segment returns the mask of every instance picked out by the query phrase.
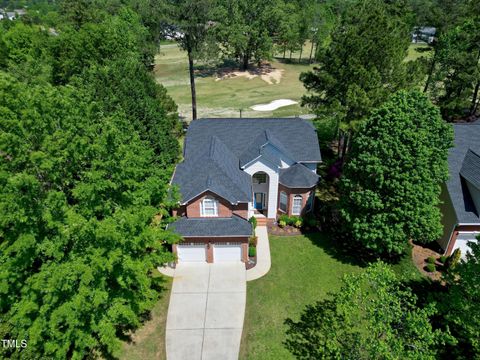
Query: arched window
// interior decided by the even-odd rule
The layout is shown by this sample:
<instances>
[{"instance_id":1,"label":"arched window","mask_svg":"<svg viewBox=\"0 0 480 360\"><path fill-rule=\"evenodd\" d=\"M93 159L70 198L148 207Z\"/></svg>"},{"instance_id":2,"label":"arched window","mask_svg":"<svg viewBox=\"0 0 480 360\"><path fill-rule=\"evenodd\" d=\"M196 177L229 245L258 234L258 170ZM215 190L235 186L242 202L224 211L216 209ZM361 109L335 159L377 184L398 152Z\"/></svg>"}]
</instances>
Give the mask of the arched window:
<instances>
[{"instance_id":1,"label":"arched window","mask_svg":"<svg viewBox=\"0 0 480 360\"><path fill-rule=\"evenodd\" d=\"M213 198L209 197L207 197L202 200L201 204L200 211L202 217L213 217L218 216L218 201Z\"/></svg>"},{"instance_id":2,"label":"arched window","mask_svg":"<svg viewBox=\"0 0 480 360\"><path fill-rule=\"evenodd\" d=\"M302 206L303 199L301 195L295 195L293 199L292 206L292 215L299 215L301 214Z\"/></svg>"},{"instance_id":3,"label":"arched window","mask_svg":"<svg viewBox=\"0 0 480 360\"><path fill-rule=\"evenodd\" d=\"M287 204L288 198L286 193L282 191L280 193L280 200L279 207L281 211L286 212L287 212Z\"/></svg>"}]
</instances>

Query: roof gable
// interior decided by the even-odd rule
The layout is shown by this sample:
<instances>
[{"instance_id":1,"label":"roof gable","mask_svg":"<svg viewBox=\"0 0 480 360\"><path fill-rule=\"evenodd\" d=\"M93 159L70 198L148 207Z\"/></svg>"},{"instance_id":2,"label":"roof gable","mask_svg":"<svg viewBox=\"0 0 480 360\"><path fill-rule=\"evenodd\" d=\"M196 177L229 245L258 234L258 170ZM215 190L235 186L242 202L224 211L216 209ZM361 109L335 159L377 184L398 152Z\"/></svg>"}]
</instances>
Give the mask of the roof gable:
<instances>
[{"instance_id":1,"label":"roof gable","mask_svg":"<svg viewBox=\"0 0 480 360\"><path fill-rule=\"evenodd\" d=\"M462 172L462 168L469 152L480 154L480 124L453 124L455 134L454 147L449 150L448 162L450 177L447 183L447 188L457 219L458 223L470 224L473 223L480 223L480 218L476 211L474 203L465 181L464 173L470 178L469 170L471 160L468 160ZM469 154L468 158L472 158Z\"/></svg>"},{"instance_id":2,"label":"roof gable","mask_svg":"<svg viewBox=\"0 0 480 360\"><path fill-rule=\"evenodd\" d=\"M468 149L461 167L460 171L460 175L466 180L478 189L480 190L480 155L479 155L470 149Z\"/></svg>"}]
</instances>

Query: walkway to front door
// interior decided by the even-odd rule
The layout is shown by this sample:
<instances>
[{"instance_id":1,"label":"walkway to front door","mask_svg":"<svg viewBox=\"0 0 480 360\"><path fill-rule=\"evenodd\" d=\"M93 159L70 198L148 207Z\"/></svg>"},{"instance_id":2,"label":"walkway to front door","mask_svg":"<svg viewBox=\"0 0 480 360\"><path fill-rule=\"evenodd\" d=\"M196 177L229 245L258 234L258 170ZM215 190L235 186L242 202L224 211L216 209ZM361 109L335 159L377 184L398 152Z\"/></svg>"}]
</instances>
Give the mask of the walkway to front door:
<instances>
[{"instance_id":1,"label":"walkway to front door","mask_svg":"<svg viewBox=\"0 0 480 360\"><path fill-rule=\"evenodd\" d=\"M244 317L246 298L246 272L244 263L240 262L210 263L179 263L175 270L167 318L166 339L166 346L167 360L238 360Z\"/></svg>"}]
</instances>

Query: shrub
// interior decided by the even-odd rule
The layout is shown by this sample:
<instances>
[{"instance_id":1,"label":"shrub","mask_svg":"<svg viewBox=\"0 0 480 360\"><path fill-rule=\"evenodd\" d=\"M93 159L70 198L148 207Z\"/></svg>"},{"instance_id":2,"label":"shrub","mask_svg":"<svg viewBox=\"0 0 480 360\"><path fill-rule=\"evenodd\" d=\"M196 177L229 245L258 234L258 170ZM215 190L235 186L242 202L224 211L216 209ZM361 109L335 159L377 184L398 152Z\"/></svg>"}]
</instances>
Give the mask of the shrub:
<instances>
[{"instance_id":1,"label":"shrub","mask_svg":"<svg viewBox=\"0 0 480 360\"><path fill-rule=\"evenodd\" d=\"M455 268L458 263L460 262L461 256L461 250L457 248L452 254L450 257L448 257L446 262L445 265L447 269L451 269Z\"/></svg>"},{"instance_id":2,"label":"shrub","mask_svg":"<svg viewBox=\"0 0 480 360\"><path fill-rule=\"evenodd\" d=\"M434 264L430 263L428 263L425 268L426 271L432 273L430 272L435 272L436 270L436 268Z\"/></svg>"},{"instance_id":3,"label":"shrub","mask_svg":"<svg viewBox=\"0 0 480 360\"><path fill-rule=\"evenodd\" d=\"M300 218L296 220L294 224L295 227L298 228L302 227L303 222L301 218Z\"/></svg>"},{"instance_id":4,"label":"shrub","mask_svg":"<svg viewBox=\"0 0 480 360\"><path fill-rule=\"evenodd\" d=\"M280 220L278 224L280 228L281 226L282 228L286 226L286 222L284 220Z\"/></svg>"},{"instance_id":5,"label":"shrub","mask_svg":"<svg viewBox=\"0 0 480 360\"><path fill-rule=\"evenodd\" d=\"M445 264L447 261L448 257L443 255L441 256L440 256L439 260L441 264Z\"/></svg>"},{"instance_id":6,"label":"shrub","mask_svg":"<svg viewBox=\"0 0 480 360\"><path fill-rule=\"evenodd\" d=\"M257 225L257 218L253 216L251 217L250 217L249 221L252 225L254 230L256 229Z\"/></svg>"},{"instance_id":7,"label":"shrub","mask_svg":"<svg viewBox=\"0 0 480 360\"><path fill-rule=\"evenodd\" d=\"M431 264L435 264L436 260L435 257L431 256L427 258L426 261L427 263Z\"/></svg>"},{"instance_id":8,"label":"shrub","mask_svg":"<svg viewBox=\"0 0 480 360\"><path fill-rule=\"evenodd\" d=\"M255 257L256 255L256 248L252 246L250 246L249 249L249 257Z\"/></svg>"},{"instance_id":9,"label":"shrub","mask_svg":"<svg viewBox=\"0 0 480 360\"><path fill-rule=\"evenodd\" d=\"M285 214L283 216L282 214L279 218L279 222L284 222L285 224L289 224L289 216Z\"/></svg>"},{"instance_id":10,"label":"shrub","mask_svg":"<svg viewBox=\"0 0 480 360\"><path fill-rule=\"evenodd\" d=\"M255 247L257 246L258 238L257 236L251 236L249 239L249 245Z\"/></svg>"},{"instance_id":11,"label":"shrub","mask_svg":"<svg viewBox=\"0 0 480 360\"><path fill-rule=\"evenodd\" d=\"M304 219L303 224L305 226L311 227L315 227L316 225L316 219L313 217L309 217Z\"/></svg>"}]
</instances>

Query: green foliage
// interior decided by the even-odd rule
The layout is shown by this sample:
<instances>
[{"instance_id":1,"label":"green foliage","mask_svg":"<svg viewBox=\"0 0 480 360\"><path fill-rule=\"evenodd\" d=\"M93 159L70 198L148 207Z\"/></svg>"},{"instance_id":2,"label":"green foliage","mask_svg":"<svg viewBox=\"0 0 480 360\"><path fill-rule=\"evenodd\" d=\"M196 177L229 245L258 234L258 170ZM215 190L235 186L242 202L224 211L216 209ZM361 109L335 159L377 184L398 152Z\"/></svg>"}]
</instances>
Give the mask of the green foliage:
<instances>
[{"instance_id":1,"label":"green foliage","mask_svg":"<svg viewBox=\"0 0 480 360\"><path fill-rule=\"evenodd\" d=\"M417 299L410 289L404 287L391 269L381 262L372 265L359 275L351 275L344 278L341 289L330 297L306 308L298 322L289 319L285 322L288 326L286 346L298 359L340 359L344 358L371 359L435 359L437 354L437 346L450 339L449 334L433 328L430 319L437 313L434 305L421 306L417 304Z\"/></svg>"},{"instance_id":2,"label":"green foliage","mask_svg":"<svg viewBox=\"0 0 480 360\"><path fill-rule=\"evenodd\" d=\"M258 238L257 236L251 236L249 239L249 245L255 247L257 246Z\"/></svg>"},{"instance_id":3,"label":"green foliage","mask_svg":"<svg viewBox=\"0 0 480 360\"><path fill-rule=\"evenodd\" d=\"M436 262L436 261L435 257L431 256L427 258L426 261L427 263L431 264L435 264Z\"/></svg>"},{"instance_id":4,"label":"green foliage","mask_svg":"<svg viewBox=\"0 0 480 360\"><path fill-rule=\"evenodd\" d=\"M249 257L255 257L256 255L256 247L252 246L250 246L249 249Z\"/></svg>"},{"instance_id":5,"label":"green foliage","mask_svg":"<svg viewBox=\"0 0 480 360\"><path fill-rule=\"evenodd\" d=\"M257 226L257 218L254 216L253 216L249 218L249 221L252 225L254 232Z\"/></svg>"},{"instance_id":6,"label":"green foliage","mask_svg":"<svg viewBox=\"0 0 480 360\"><path fill-rule=\"evenodd\" d=\"M455 268L459 263L461 259L462 253L461 255L461 251L458 247L457 249L455 249L453 253L448 257L446 262L445 265L448 270L454 270Z\"/></svg>"},{"instance_id":7,"label":"green foliage","mask_svg":"<svg viewBox=\"0 0 480 360\"><path fill-rule=\"evenodd\" d=\"M365 119L371 110L383 103L394 91L415 86L416 81L416 64L404 62L410 41L410 27L406 8L396 2L388 2L381 0L360 0L350 2L331 33L331 40L327 48L320 52L318 60L319 64L313 71L301 74L301 78L307 90L312 93L303 97L303 103L311 108L322 119L336 121L338 130L340 122L353 126L357 121Z\"/></svg>"},{"instance_id":8,"label":"green foliage","mask_svg":"<svg viewBox=\"0 0 480 360\"><path fill-rule=\"evenodd\" d=\"M451 329L453 334L457 339L460 344L452 349L452 358L463 359L475 359L480 357L480 308L476 305L480 303L480 243L470 243L471 252L466 253L466 261L462 261L448 272L445 276L448 288L448 293L442 297L442 310L446 323Z\"/></svg>"},{"instance_id":9,"label":"green foliage","mask_svg":"<svg viewBox=\"0 0 480 360\"><path fill-rule=\"evenodd\" d=\"M442 255L439 259L440 263L445 265L447 261L447 258L449 257Z\"/></svg>"},{"instance_id":10,"label":"green foliage","mask_svg":"<svg viewBox=\"0 0 480 360\"><path fill-rule=\"evenodd\" d=\"M282 220L279 220L278 225L283 228L284 227L287 225L286 221Z\"/></svg>"},{"instance_id":11,"label":"green foliage","mask_svg":"<svg viewBox=\"0 0 480 360\"><path fill-rule=\"evenodd\" d=\"M440 107L444 117L448 119L464 116L466 114L474 115L478 107L477 103L479 94L480 80L480 14L476 18L468 19L462 24L449 30L441 35L437 44L433 67L433 79L432 94L434 99Z\"/></svg>"},{"instance_id":12,"label":"green foliage","mask_svg":"<svg viewBox=\"0 0 480 360\"><path fill-rule=\"evenodd\" d=\"M235 1L225 0L218 0L217 16L218 22L215 30L217 40L219 41L221 50L227 58L233 59L237 59L241 65L242 69L246 69L252 59L259 64L262 60L271 59L273 52L274 40L274 36L279 29L279 24L282 14L280 10L280 2L276 0L239 0Z\"/></svg>"},{"instance_id":13,"label":"green foliage","mask_svg":"<svg viewBox=\"0 0 480 360\"><path fill-rule=\"evenodd\" d=\"M452 128L442 121L438 109L431 104L426 96L418 92L409 92L401 91L371 115L354 139L351 152L341 182L340 213L349 237L377 255L397 255L402 253L408 240L414 239L423 243L428 243L438 238L442 234L441 217L439 206L440 186L448 177L447 155L453 141Z\"/></svg>"},{"instance_id":14,"label":"green foliage","mask_svg":"<svg viewBox=\"0 0 480 360\"><path fill-rule=\"evenodd\" d=\"M425 270L428 272L433 273L431 272L436 272L436 267L434 263L429 263L425 266Z\"/></svg>"}]
</instances>

